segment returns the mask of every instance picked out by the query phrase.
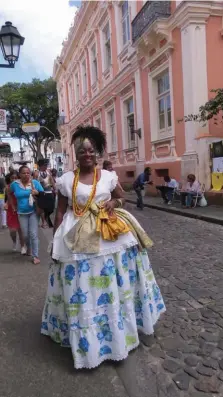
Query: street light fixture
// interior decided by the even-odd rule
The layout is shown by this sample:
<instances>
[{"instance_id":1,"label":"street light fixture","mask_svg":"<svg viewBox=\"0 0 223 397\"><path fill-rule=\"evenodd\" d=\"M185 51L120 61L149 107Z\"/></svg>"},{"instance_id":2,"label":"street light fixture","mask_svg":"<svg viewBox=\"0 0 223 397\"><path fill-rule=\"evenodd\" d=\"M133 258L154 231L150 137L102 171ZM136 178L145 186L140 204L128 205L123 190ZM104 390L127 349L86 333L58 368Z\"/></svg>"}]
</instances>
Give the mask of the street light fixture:
<instances>
[{"instance_id":1,"label":"street light fixture","mask_svg":"<svg viewBox=\"0 0 223 397\"><path fill-rule=\"evenodd\" d=\"M9 63L7 64L0 64L0 68L14 68L16 60L17 61L18 61L20 50L20 46L24 44L24 42L25 38L21 36L16 27L13 26L11 22L6 22L2 27L0 31L0 45L3 55L4 59Z\"/></svg>"}]
</instances>

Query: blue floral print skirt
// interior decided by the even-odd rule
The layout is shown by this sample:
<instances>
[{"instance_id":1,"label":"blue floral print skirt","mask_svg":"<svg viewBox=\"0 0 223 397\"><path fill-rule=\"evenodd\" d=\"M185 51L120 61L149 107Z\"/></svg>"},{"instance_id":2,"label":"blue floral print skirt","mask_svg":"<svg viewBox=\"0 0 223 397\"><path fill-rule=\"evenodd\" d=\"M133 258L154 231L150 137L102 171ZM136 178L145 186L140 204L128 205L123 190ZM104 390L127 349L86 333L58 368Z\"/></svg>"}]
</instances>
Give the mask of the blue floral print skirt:
<instances>
[{"instance_id":1,"label":"blue floral print skirt","mask_svg":"<svg viewBox=\"0 0 223 397\"><path fill-rule=\"evenodd\" d=\"M41 333L49 336L56 342L71 348L73 356L75 368L92 368L96 367L106 360L121 360L126 358L131 350L137 347L139 343L138 330L146 334L153 334L153 328L159 317L165 310L165 305L150 264L147 251L139 252L137 247L132 247L113 254L95 257L88 260L78 260L71 263L50 264L48 290L42 318Z\"/></svg>"}]
</instances>

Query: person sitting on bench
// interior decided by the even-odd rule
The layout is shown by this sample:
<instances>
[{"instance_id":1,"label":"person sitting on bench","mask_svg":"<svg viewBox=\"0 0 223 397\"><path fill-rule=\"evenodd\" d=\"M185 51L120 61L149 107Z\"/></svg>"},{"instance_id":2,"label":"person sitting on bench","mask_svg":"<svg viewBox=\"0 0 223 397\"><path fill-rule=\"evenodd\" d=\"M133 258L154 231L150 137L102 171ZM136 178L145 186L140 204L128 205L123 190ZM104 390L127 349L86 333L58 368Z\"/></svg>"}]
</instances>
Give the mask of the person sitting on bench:
<instances>
[{"instance_id":1,"label":"person sitting on bench","mask_svg":"<svg viewBox=\"0 0 223 397\"><path fill-rule=\"evenodd\" d=\"M165 204L172 204L174 190L178 188L178 184L176 180L168 176L164 176L164 180L165 184L160 186L156 186L157 190L159 190L163 199Z\"/></svg>"},{"instance_id":2,"label":"person sitting on bench","mask_svg":"<svg viewBox=\"0 0 223 397\"><path fill-rule=\"evenodd\" d=\"M197 197L196 196L202 197L201 187L200 182L196 180L196 178L194 174L189 174L187 177L187 183L185 188L181 193L181 201L182 207L187 208L191 208L193 203L193 199Z\"/></svg>"}]
</instances>

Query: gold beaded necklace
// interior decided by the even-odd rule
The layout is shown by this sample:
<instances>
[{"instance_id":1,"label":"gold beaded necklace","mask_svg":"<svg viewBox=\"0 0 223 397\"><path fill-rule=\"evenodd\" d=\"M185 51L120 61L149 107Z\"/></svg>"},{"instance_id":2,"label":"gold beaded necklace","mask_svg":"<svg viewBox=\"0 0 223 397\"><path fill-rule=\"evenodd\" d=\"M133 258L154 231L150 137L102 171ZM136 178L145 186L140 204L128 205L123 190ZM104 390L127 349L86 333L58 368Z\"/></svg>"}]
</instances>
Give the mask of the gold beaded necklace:
<instances>
[{"instance_id":1,"label":"gold beaded necklace","mask_svg":"<svg viewBox=\"0 0 223 397\"><path fill-rule=\"evenodd\" d=\"M97 184L98 180L98 175L96 167L95 166L94 171L93 185L92 188L91 193L84 207L80 207L77 202L76 195L77 187L79 182L80 168L79 168L76 170L73 184L72 191L72 199L74 216L82 217L89 209L94 198L96 191Z\"/></svg>"}]
</instances>

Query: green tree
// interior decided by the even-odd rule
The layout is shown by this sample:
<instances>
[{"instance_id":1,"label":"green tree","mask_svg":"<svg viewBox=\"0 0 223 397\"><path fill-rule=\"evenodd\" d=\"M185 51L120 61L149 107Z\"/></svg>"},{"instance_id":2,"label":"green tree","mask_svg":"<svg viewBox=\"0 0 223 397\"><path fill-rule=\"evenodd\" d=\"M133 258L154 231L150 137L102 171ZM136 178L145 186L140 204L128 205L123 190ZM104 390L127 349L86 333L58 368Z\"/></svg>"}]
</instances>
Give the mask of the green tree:
<instances>
[{"instance_id":1,"label":"green tree","mask_svg":"<svg viewBox=\"0 0 223 397\"><path fill-rule=\"evenodd\" d=\"M215 124L218 124L218 122L222 122L223 118L223 113L222 115L223 107L223 90L222 88L220 89L214 89L210 91L214 93L216 95L203 105L201 106L200 106L198 114L191 114L184 117L184 121L186 122L191 121L195 121L206 124L207 121L213 119Z\"/></svg>"},{"instance_id":2,"label":"green tree","mask_svg":"<svg viewBox=\"0 0 223 397\"><path fill-rule=\"evenodd\" d=\"M36 161L46 155L47 146L54 140L54 136L44 128L40 128L40 132L30 134L22 132L22 125L25 123L35 122L39 123L41 127L46 127L55 134L56 138L61 139L57 129L58 107L58 102L56 85L52 78L45 80L34 79L29 83L8 83L0 87L0 107L1 107L7 110L8 118L8 125L14 125L17 127L10 133L12 137L21 138L25 139L30 147L32 149L35 161Z\"/></svg>"}]
</instances>

